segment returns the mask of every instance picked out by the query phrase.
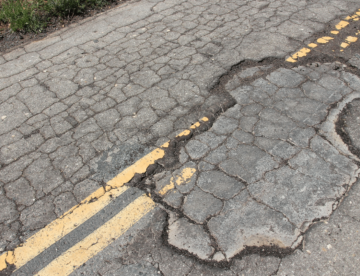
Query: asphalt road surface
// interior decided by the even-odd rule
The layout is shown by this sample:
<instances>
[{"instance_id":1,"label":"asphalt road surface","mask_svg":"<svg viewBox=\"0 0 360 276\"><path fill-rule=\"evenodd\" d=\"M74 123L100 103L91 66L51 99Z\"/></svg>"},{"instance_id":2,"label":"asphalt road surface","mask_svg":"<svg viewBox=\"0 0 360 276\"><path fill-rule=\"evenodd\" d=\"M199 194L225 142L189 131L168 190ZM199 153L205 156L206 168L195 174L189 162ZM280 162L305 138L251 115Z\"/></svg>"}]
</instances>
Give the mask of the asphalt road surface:
<instances>
[{"instance_id":1,"label":"asphalt road surface","mask_svg":"<svg viewBox=\"0 0 360 276\"><path fill-rule=\"evenodd\" d=\"M2 54L0 62L0 275L195 275L358 275L360 264L360 183L358 179L360 159L360 19L360 0L276 1L141 0L128 2L114 9L65 28L43 39Z\"/></svg>"}]
</instances>

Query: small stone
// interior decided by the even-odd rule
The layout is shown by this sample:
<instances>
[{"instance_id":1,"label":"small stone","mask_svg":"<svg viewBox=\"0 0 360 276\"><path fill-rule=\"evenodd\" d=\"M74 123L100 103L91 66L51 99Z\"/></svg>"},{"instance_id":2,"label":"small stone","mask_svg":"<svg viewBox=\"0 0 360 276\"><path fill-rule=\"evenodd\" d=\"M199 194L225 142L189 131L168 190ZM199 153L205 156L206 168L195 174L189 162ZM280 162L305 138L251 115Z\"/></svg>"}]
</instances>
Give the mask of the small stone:
<instances>
[{"instance_id":1,"label":"small stone","mask_svg":"<svg viewBox=\"0 0 360 276\"><path fill-rule=\"evenodd\" d=\"M213 260L219 262L224 261L225 259L225 257L222 252L218 251L220 252L216 252L213 257Z\"/></svg>"}]
</instances>

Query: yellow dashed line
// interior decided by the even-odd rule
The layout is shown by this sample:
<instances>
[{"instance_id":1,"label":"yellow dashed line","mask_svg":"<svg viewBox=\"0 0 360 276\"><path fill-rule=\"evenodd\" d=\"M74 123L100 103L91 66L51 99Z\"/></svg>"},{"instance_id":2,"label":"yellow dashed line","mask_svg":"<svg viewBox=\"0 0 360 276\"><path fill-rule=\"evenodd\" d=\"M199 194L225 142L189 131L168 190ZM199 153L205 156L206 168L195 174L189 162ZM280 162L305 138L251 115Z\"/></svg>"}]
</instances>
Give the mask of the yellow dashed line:
<instances>
[{"instance_id":1,"label":"yellow dashed line","mask_svg":"<svg viewBox=\"0 0 360 276\"><path fill-rule=\"evenodd\" d=\"M194 124L189 128L194 129L200 126L200 122L198 122Z\"/></svg>"},{"instance_id":2,"label":"yellow dashed line","mask_svg":"<svg viewBox=\"0 0 360 276\"><path fill-rule=\"evenodd\" d=\"M73 207L62 216L55 220L32 236L23 244L18 247L13 251L3 253L0 257L0 271L6 269L8 265L15 265L17 270L39 254L83 223L109 204L115 198L119 196L129 188L123 185L127 183L132 179L136 173L144 174L149 166L165 156L165 152L163 148L167 148L170 142L166 142L162 147L154 150L117 175L118 176L107 182L106 188L100 188L85 199L80 204ZM176 137L190 134L190 130L185 130ZM201 125L198 121L190 128L194 129ZM206 116L200 120L206 122L209 120ZM47 274L50 275L58 275L56 274Z\"/></svg>"},{"instance_id":3,"label":"yellow dashed line","mask_svg":"<svg viewBox=\"0 0 360 276\"><path fill-rule=\"evenodd\" d=\"M351 43L355 42L359 39L357 37L349 36L345 39L345 42L342 42L340 46L340 47L345 48L347 48L350 44ZM341 52L344 50L340 50ZM355 34L358 35L358 33Z\"/></svg>"},{"instance_id":4,"label":"yellow dashed line","mask_svg":"<svg viewBox=\"0 0 360 276\"><path fill-rule=\"evenodd\" d=\"M325 44L329 42L329 41L334 39L334 38L326 36L318 39L317 38L317 42L323 44Z\"/></svg>"},{"instance_id":5,"label":"yellow dashed line","mask_svg":"<svg viewBox=\"0 0 360 276\"><path fill-rule=\"evenodd\" d=\"M360 8L355 14L351 16L347 16L346 18L335 25L336 30L332 30L330 33L334 35L340 34L339 33L339 31L343 29L351 23L347 22L350 20L357 21L360 19ZM307 48L303 48L294 54L290 57L288 57L285 61L293 63L297 62L299 58L306 56L310 51L311 53L311 49ZM317 39L317 43L321 44L325 44L334 39L334 38L329 36L325 36ZM341 47L344 48L348 47L350 43L355 42L357 39L357 37L355 41L351 41L347 40L341 44ZM318 46L318 44L314 43L310 43L307 47L314 48ZM355 34L358 35L359 33ZM351 40L351 37L347 37L350 38ZM342 51L344 50L339 50Z\"/></svg>"},{"instance_id":6,"label":"yellow dashed line","mask_svg":"<svg viewBox=\"0 0 360 276\"><path fill-rule=\"evenodd\" d=\"M341 21L334 27L338 30L340 30L344 28L349 25L349 22L347 21Z\"/></svg>"},{"instance_id":7,"label":"yellow dashed line","mask_svg":"<svg viewBox=\"0 0 360 276\"><path fill-rule=\"evenodd\" d=\"M88 260L104 249L106 247L113 241L122 235L144 216L152 210L153 210L156 205L150 198L145 195L142 195L127 206L114 217L78 243L65 252L35 275L40 276L67 276Z\"/></svg>"}]
</instances>

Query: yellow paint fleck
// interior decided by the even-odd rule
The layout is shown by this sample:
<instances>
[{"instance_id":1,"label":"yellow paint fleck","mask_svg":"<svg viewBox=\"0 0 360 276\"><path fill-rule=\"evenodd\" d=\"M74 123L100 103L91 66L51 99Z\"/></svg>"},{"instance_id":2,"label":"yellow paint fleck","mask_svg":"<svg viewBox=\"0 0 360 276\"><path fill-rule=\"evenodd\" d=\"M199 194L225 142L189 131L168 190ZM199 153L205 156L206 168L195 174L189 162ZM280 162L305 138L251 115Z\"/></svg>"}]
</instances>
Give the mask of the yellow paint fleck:
<instances>
[{"instance_id":1,"label":"yellow paint fleck","mask_svg":"<svg viewBox=\"0 0 360 276\"><path fill-rule=\"evenodd\" d=\"M356 37L350 36L349 35L346 39L347 42L352 43L357 41L359 39Z\"/></svg>"},{"instance_id":2,"label":"yellow paint fleck","mask_svg":"<svg viewBox=\"0 0 360 276\"><path fill-rule=\"evenodd\" d=\"M145 173L147 168L156 161L164 157L165 156L165 152L163 149L157 148L130 166L120 173L114 178L111 180L107 182L106 189L108 191L112 189L120 187L127 183L133 178L136 173L142 174Z\"/></svg>"},{"instance_id":3,"label":"yellow paint fleck","mask_svg":"<svg viewBox=\"0 0 360 276\"><path fill-rule=\"evenodd\" d=\"M340 30L344 28L348 25L349 25L349 22L345 21L341 21L334 27L338 30Z\"/></svg>"},{"instance_id":4,"label":"yellow paint fleck","mask_svg":"<svg viewBox=\"0 0 360 276\"><path fill-rule=\"evenodd\" d=\"M168 148L169 147L170 141L168 141L162 145L161 148Z\"/></svg>"},{"instance_id":5,"label":"yellow paint fleck","mask_svg":"<svg viewBox=\"0 0 360 276\"><path fill-rule=\"evenodd\" d=\"M204 122L206 122L210 120L206 117L204 117L200 120Z\"/></svg>"},{"instance_id":6,"label":"yellow paint fleck","mask_svg":"<svg viewBox=\"0 0 360 276\"><path fill-rule=\"evenodd\" d=\"M66 276L70 274L80 266L105 248L114 240L118 238L122 235L144 216L156 207L155 203L150 198L145 195L138 198L127 206L114 217L78 243L65 252L35 275L40 276Z\"/></svg>"},{"instance_id":7,"label":"yellow paint fleck","mask_svg":"<svg viewBox=\"0 0 360 276\"><path fill-rule=\"evenodd\" d=\"M345 48L349 46L349 44L344 42L342 42L340 46L343 48Z\"/></svg>"},{"instance_id":8,"label":"yellow paint fleck","mask_svg":"<svg viewBox=\"0 0 360 276\"><path fill-rule=\"evenodd\" d=\"M179 135L178 133L177 137L186 136L187 136L191 133L190 130L186 130L182 131Z\"/></svg>"},{"instance_id":9,"label":"yellow paint fleck","mask_svg":"<svg viewBox=\"0 0 360 276\"><path fill-rule=\"evenodd\" d=\"M318 45L314 43L311 43L307 45L310 46L308 47L314 48L318 46Z\"/></svg>"},{"instance_id":10,"label":"yellow paint fleck","mask_svg":"<svg viewBox=\"0 0 360 276\"><path fill-rule=\"evenodd\" d=\"M183 185L188 183L191 179L194 174L195 174L196 170L195 168L184 168L179 175L176 175L175 179L175 183L178 185Z\"/></svg>"},{"instance_id":11,"label":"yellow paint fleck","mask_svg":"<svg viewBox=\"0 0 360 276\"><path fill-rule=\"evenodd\" d=\"M10 264L10 265L15 263L15 257L13 251L3 253L0 257L0 271L1 271L7 268L7 265Z\"/></svg>"},{"instance_id":12,"label":"yellow paint fleck","mask_svg":"<svg viewBox=\"0 0 360 276\"><path fill-rule=\"evenodd\" d=\"M13 252L7 252L6 259L7 262L15 265L16 269L18 269L32 259L73 230L102 209L107 205L115 198L119 196L128 189L128 187L124 187L110 191L112 192L105 193L102 187L96 191L85 199L78 205L72 208L60 217L52 222L32 236L23 244L15 249ZM4 254L0 256L0 272L4 266ZM95 198L98 200L93 200Z\"/></svg>"},{"instance_id":13,"label":"yellow paint fleck","mask_svg":"<svg viewBox=\"0 0 360 276\"><path fill-rule=\"evenodd\" d=\"M293 63L298 62L291 57L289 57L289 58L285 60L288 62L292 62Z\"/></svg>"},{"instance_id":14,"label":"yellow paint fleck","mask_svg":"<svg viewBox=\"0 0 360 276\"><path fill-rule=\"evenodd\" d=\"M338 31L334 31L336 30L330 32L333 34L336 35L340 32Z\"/></svg>"},{"instance_id":15,"label":"yellow paint fleck","mask_svg":"<svg viewBox=\"0 0 360 276\"><path fill-rule=\"evenodd\" d=\"M169 191L175 188L174 181L173 183L173 178L171 178L170 182L171 183L167 185L162 188L158 193L162 196L163 196Z\"/></svg>"},{"instance_id":16,"label":"yellow paint fleck","mask_svg":"<svg viewBox=\"0 0 360 276\"><path fill-rule=\"evenodd\" d=\"M191 179L194 174L195 174L196 170L197 169L191 168L184 168L179 174L174 177L171 177L170 182L170 183L162 188L158 193L162 196L163 196L169 191L175 188L175 184L178 185L184 185L188 183Z\"/></svg>"},{"instance_id":17,"label":"yellow paint fleck","mask_svg":"<svg viewBox=\"0 0 360 276\"><path fill-rule=\"evenodd\" d=\"M352 17L348 16L344 19L346 20L350 20L351 18Z\"/></svg>"},{"instance_id":18,"label":"yellow paint fleck","mask_svg":"<svg viewBox=\"0 0 360 276\"><path fill-rule=\"evenodd\" d=\"M306 56L310 51L311 53L311 50L307 48L303 48L296 53L292 55L293 60L294 59L298 59L298 58Z\"/></svg>"},{"instance_id":19,"label":"yellow paint fleck","mask_svg":"<svg viewBox=\"0 0 360 276\"><path fill-rule=\"evenodd\" d=\"M332 37L321 37L323 38L319 38L317 41L318 43L325 44L329 42L329 41L333 39Z\"/></svg>"},{"instance_id":20,"label":"yellow paint fleck","mask_svg":"<svg viewBox=\"0 0 360 276\"><path fill-rule=\"evenodd\" d=\"M197 122L190 127L192 129L194 129L200 126L200 122Z\"/></svg>"},{"instance_id":21,"label":"yellow paint fleck","mask_svg":"<svg viewBox=\"0 0 360 276\"><path fill-rule=\"evenodd\" d=\"M358 17L356 18L352 19L355 21L359 21L359 18Z\"/></svg>"}]
</instances>

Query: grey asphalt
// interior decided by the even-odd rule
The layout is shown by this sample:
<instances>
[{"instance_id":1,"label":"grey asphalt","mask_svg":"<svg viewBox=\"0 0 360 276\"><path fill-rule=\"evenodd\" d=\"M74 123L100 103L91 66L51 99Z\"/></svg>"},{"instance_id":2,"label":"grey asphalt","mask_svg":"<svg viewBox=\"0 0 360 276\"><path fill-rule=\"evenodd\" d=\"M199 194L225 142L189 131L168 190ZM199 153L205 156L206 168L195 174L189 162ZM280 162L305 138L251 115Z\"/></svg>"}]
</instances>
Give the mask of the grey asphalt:
<instances>
[{"instance_id":1,"label":"grey asphalt","mask_svg":"<svg viewBox=\"0 0 360 276\"><path fill-rule=\"evenodd\" d=\"M310 37L321 35L321 31L360 8L360 1L291 1L194 1L149 0L145 1L131 1L113 10L68 27L45 38L0 56L0 253L13 249L30 236L86 197L127 166L209 113L222 111L209 132L226 137L214 147L204 140L191 139L175 157L179 160L170 171L180 168L182 159L196 164L198 171L222 171L221 181L231 188L219 191L205 180L185 192L178 191L177 203L169 200L142 219L134 228L76 271L72 275L149 275L300 275L356 275L359 266L359 183L352 185L356 171L356 149L360 143L357 101L352 102L344 118L343 132L352 151L343 151L349 145L332 144L331 132L326 124L321 133L321 125L328 117L328 111L358 90L357 69L345 60L338 64L348 64L342 71L334 68L332 62L320 62L317 67L305 65L304 71L287 69L278 61L303 47ZM271 220L269 228L281 225L275 233L287 250L295 243L302 246L290 255L282 255L268 250L246 254L236 247L230 255L226 245L243 239L240 234L225 236L221 229L215 230L216 214L220 220L222 205L236 197L252 199L255 211L262 203L268 207L261 220ZM299 173L322 181L305 181L313 189L321 185L321 191L313 197L310 205L324 207L315 211L295 193L289 202L275 202L273 196L271 171L290 166ZM174 211L192 222L196 230L211 218L213 227L205 227L212 235L209 244L211 253L205 253L208 263L201 262L199 256L169 240L165 230L177 223ZM283 115L283 126L270 128L267 116L278 116L254 105L242 114L240 106L250 92L253 102L268 107L272 105ZM309 128L309 137L314 143L308 152L294 133L291 146L286 145L290 129ZM299 152L325 159L316 169L303 163L304 158L289 160ZM246 150L243 144L250 143L259 137L278 140L283 147L256 143ZM214 266L215 250L232 260L221 267ZM205 194L213 201L202 214L196 204ZM255 63L266 58L278 58L275 67L260 67ZM295 100L285 88L291 88L293 93L304 93L308 99ZM247 71L234 66L246 60L253 62ZM264 81L277 88L262 95L256 88L265 91ZM235 107L226 111L225 99L234 99ZM349 194L334 212L332 211L348 192ZM352 52L354 66L358 57ZM269 183L260 186L259 180ZM234 169L235 159L240 165ZM183 204L182 197L190 199ZM297 103L297 110L291 104ZM263 157L263 164L257 163ZM286 239L280 239L285 232ZM245 156L252 158L239 160Z\"/></svg>"}]
</instances>

